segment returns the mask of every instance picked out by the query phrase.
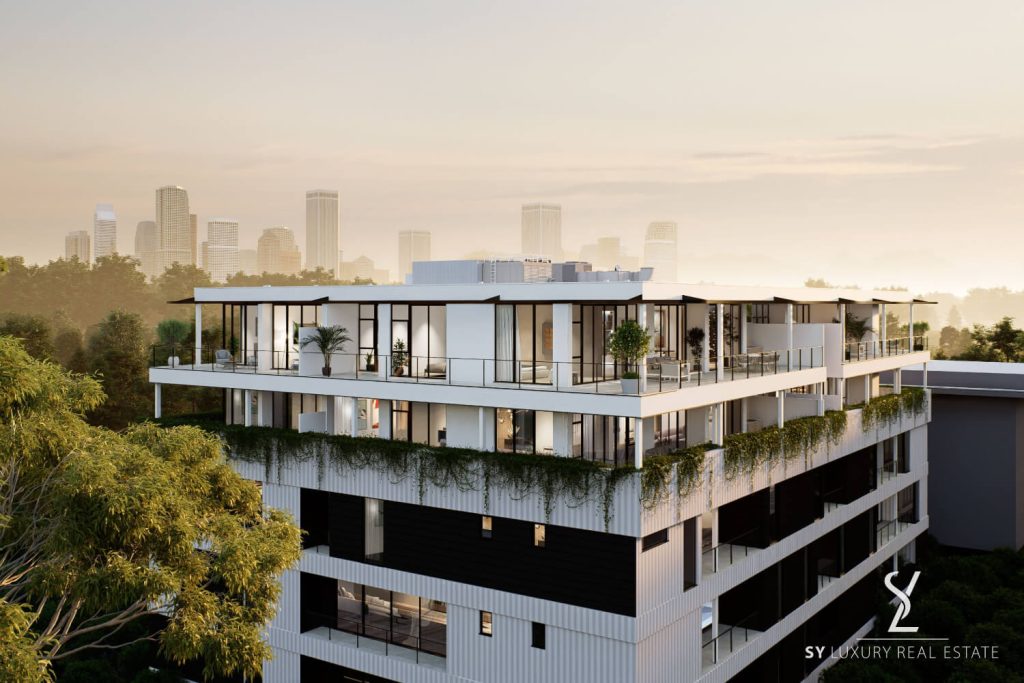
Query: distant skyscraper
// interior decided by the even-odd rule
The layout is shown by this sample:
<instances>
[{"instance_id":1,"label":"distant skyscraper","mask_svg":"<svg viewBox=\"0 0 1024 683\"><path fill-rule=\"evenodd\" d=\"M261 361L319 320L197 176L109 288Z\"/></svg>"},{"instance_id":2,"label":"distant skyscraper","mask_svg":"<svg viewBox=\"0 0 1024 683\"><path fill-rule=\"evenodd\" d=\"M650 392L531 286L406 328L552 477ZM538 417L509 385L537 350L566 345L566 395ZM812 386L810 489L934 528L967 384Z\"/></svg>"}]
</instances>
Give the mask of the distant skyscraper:
<instances>
[{"instance_id":1,"label":"distant skyscraper","mask_svg":"<svg viewBox=\"0 0 1024 683\"><path fill-rule=\"evenodd\" d=\"M111 204L97 204L94 211L94 225L93 246L95 259L112 255L117 251L116 234L116 217Z\"/></svg>"},{"instance_id":2,"label":"distant skyscraper","mask_svg":"<svg viewBox=\"0 0 1024 683\"><path fill-rule=\"evenodd\" d=\"M65 239L65 259L70 260L76 258L83 263L88 264L90 261L90 236L88 231L84 230L79 230L68 233Z\"/></svg>"},{"instance_id":3,"label":"distant skyscraper","mask_svg":"<svg viewBox=\"0 0 1024 683\"><path fill-rule=\"evenodd\" d=\"M522 217L521 221L522 233L522 254L528 256L538 256L558 260L562 258L561 222L561 205L537 203L522 205Z\"/></svg>"},{"instance_id":4,"label":"distant skyscraper","mask_svg":"<svg viewBox=\"0 0 1024 683\"><path fill-rule=\"evenodd\" d=\"M390 279L390 273L385 269L377 269L373 260L363 254L352 261L342 261L339 266L339 274L338 279L344 281L351 281L360 280L364 281L371 280L377 284L389 283Z\"/></svg>"},{"instance_id":5,"label":"distant skyscraper","mask_svg":"<svg viewBox=\"0 0 1024 683\"><path fill-rule=\"evenodd\" d=\"M205 244L204 259L204 267L214 282L225 282L228 276L237 273L239 269L238 248L238 220L222 218L213 218L208 223L208 237Z\"/></svg>"},{"instance_id":6,"label":"distant skyscraper","mask_svg":"<svg viewBox=\"0 0 1024 683\"><path fill-rule=\"evenodd\" d=\"M398 237L398 243L399 281L404 283L407 277L412 274L412 262L417 261L429 261L431 257L431 235L429 231L400 231Z\"/></svg>"},{"instance_id":7,"label":"distant skyscraper","mask_svg":"<svg viewBox=\"0 0 1024 683\"><path fill-rule=\"evenodd\" d=\"M259 274L257 267L257 250L253 249L239 249L239 270L247 275Z\"/></svg>"},{"instance_id":8,"label":"distant skyscraper","mask_svg":"<svg viewBox=\"0 0 1024 683\"><path fill-rule=\"evenodd\" d=\"M189 217L190 221L190 238L192 265L199 265L197 248L198 232L198 225L197 214L190 213Z\"/></svg>"},{"instance_id":9,"label":"distant skyscraper","mask_svg":"<svg viewBox=\"0 0 1024 683\"><path fill-rule=\"evenodd\" d=\"M674 282L678 280L678 242L677 225L674 221L651 222L646 230L643 265L654 268L653 279L668 282Z\"/></svg>"},{"instance_id":10,"label":"distant skyscraper","mask_svg":"<svg viewBox=\"0 0 1024 683\"><path fill-rule=\"evenodd\" d=\"M257 258L257 272L264 273L297 274L301 268L301 255L291 230L286 227L275 227L264 230L258 241Z\"/></svg>"},{"instance_id":11,"label":"distant skyscraper","mask_svg":"<svg viewBox=\"0 0 1024 683\"><path fill-rule=\"evenodd\" d=\"M194 264L194 251L187 193L183 188L175 186L165 186L156 190L156 201L155 212L159 238L158 262L157 267L160 274L174 263L179 263L185 265Z\"/></svg>"},{"instance_id":12,"label":"distant skyscraper","mask_svg":"<svg viewBox=\"0 0 1024 683\"><path fill-rule=\"evenodd\" d=\"M339 241L340 224L339 215L339 192L330 190L312 190L306 192L306 268L311 271L319 267L336 275L338 271Z\"/></svg>"},{"instance_id":13,"label":"distant skyscraper","mask_svg":"<svg viewBox=\"0 0 1024 683\"><path fill-rule=\"evenodd\" d=\"M137 224L135 236L135 247L134 252L135 258L139 260L141 272L149 279L158 275L159 236L156 221L142 221Z\"/></svg>"}]
</instances>

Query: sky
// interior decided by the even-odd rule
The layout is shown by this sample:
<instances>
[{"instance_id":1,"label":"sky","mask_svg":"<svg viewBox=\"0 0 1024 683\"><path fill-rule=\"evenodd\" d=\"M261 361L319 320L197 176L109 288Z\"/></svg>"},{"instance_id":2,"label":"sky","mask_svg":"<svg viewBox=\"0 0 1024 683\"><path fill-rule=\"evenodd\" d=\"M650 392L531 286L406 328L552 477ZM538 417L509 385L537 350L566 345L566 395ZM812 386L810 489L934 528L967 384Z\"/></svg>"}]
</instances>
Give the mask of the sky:
<instances>
[{"instance_id":1,"label":"sky","mask_svg":"<svg viewBox=\"0 0 1024 683\"><path fill-rule=\"evenodd\" d=\"M0 1L0 252L40 263L63 255L63 237L70 230L91 229L94 204L112 202L118 216L119 250L131 254L136 222L153 218L154 188L172 183L186 187L203 236L210 217L238 218L243 248L253 247L262 228L287 224L304 243L304 190L323 187L340 190L344 258L365 254L395 272L399 229L431 230L434 258L458 258L473 250L519 251L521 203L545 200L563 205L563 245L573 250L599 236L616 235L638 256L647 223L666 219L679 223L682 282L794 285L813 275L837 283L962 293L972 286L1024 287L1024 11L1020 1L864 1L486 2L20 2Z\"/></svg>"}]
</instances>

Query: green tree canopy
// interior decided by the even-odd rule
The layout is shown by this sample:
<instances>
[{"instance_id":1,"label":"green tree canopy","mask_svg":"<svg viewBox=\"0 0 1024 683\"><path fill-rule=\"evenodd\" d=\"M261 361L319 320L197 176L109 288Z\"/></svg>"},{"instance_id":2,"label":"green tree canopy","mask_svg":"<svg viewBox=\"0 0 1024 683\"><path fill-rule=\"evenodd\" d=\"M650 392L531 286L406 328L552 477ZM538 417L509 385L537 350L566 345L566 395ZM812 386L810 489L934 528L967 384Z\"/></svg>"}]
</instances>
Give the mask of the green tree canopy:
<instances>
[{"instance_id":1,"label":"green tree canopy","mask_svg":"<svg viewBox=\"0 0 1024 683\"><path fill-rule=\"evenodd\" d=\"M163 653L177 663L202 657L205 675L258 674L270 648L260 639L279 595L278 575L297 561L300 552L299 531L284 512L262 509L260 491L226 465L219 440L194 427L163 428L150 424L135 425L120 433L89 425L82 417L105 400L98 381L90 377L70 374L51 363L32 359L15 339L0 336L0 681L34 683L48 678L52 664L88 648L104 646L123 627L158 611L167 618L166 627L156 635Z\"/></svg>"},{"instance_id":2,"label":"green tree canopy","mask_svg":"<svg viewBox=\"0 0 1024 683\"><path fill-rule=\"evenodd\" d=\"M93 372L108 391L108 400L97 405L90 413L90 420L97 424L113 428L122 428L129 424L146 418L151 409L151 392L147 381L149 350L147 337L140 315L114 310L103 320L89 339L87 354L89 372Z\"/></svg>"}]
</instances>

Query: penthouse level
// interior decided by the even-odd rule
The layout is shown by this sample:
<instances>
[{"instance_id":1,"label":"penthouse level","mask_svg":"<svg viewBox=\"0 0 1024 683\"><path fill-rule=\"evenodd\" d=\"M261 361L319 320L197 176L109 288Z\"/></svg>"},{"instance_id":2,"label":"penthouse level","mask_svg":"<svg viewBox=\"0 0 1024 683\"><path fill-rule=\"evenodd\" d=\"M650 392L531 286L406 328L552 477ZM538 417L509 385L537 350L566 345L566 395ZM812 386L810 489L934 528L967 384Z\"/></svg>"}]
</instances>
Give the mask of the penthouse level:
<instances>
[{"instance_id":1,"label":"penthouse level","mask_svg":"<svg viewBox=\"0 0 1024 683\"><path fill-rule=\"evenodd\" d=\"M829 378L843 382L928 359L924 337L911 337L916 300L901 293L811 289L775 289L632 282L494 284L277 287L196 289L195 296L179 303L195 305L195 341L181 347L153 347L152 382L314 394L341 394L498 407L555 409L571 391L586 413L645 417L677 409L822 382ZM635 320L651 332L651 349L639 368L640 382L621 382L626 367L609 352L609 335L625 320ZM317 325L340 325L352 340L330 359L330 376L324 374L324 360L314 348L303 344ZM855 398L867 396L862 383L849 389ZM894 330L889 318L901 321Z\"/></svg>"}]
</instances>

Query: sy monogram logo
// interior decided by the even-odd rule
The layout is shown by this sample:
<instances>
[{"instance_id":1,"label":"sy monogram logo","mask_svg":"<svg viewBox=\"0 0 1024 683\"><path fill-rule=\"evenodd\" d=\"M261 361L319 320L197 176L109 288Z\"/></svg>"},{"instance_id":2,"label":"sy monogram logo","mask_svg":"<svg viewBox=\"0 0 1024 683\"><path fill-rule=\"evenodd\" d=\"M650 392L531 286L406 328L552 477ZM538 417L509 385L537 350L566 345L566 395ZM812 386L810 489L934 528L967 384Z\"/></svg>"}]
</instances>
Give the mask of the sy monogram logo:
<instances>
[{"instance_id":1,"label":"sy monogram logo","mask_svg":"<svg viewBox=\"0 0 1024 683\"><path fill-rule=\"evenodd\" d=\"M903 626L898 623L908 616L911 610L910 594L911 594L921 573L920 571L915 571L905 591L893 585L892 581L893 577L897 576L899 572L892 572L886 575L884 582L886 588L894 594L899 601L893 620L888 630L891 633L914 633L918 631L918 626Z\"/></svg>"}]
</instances>

